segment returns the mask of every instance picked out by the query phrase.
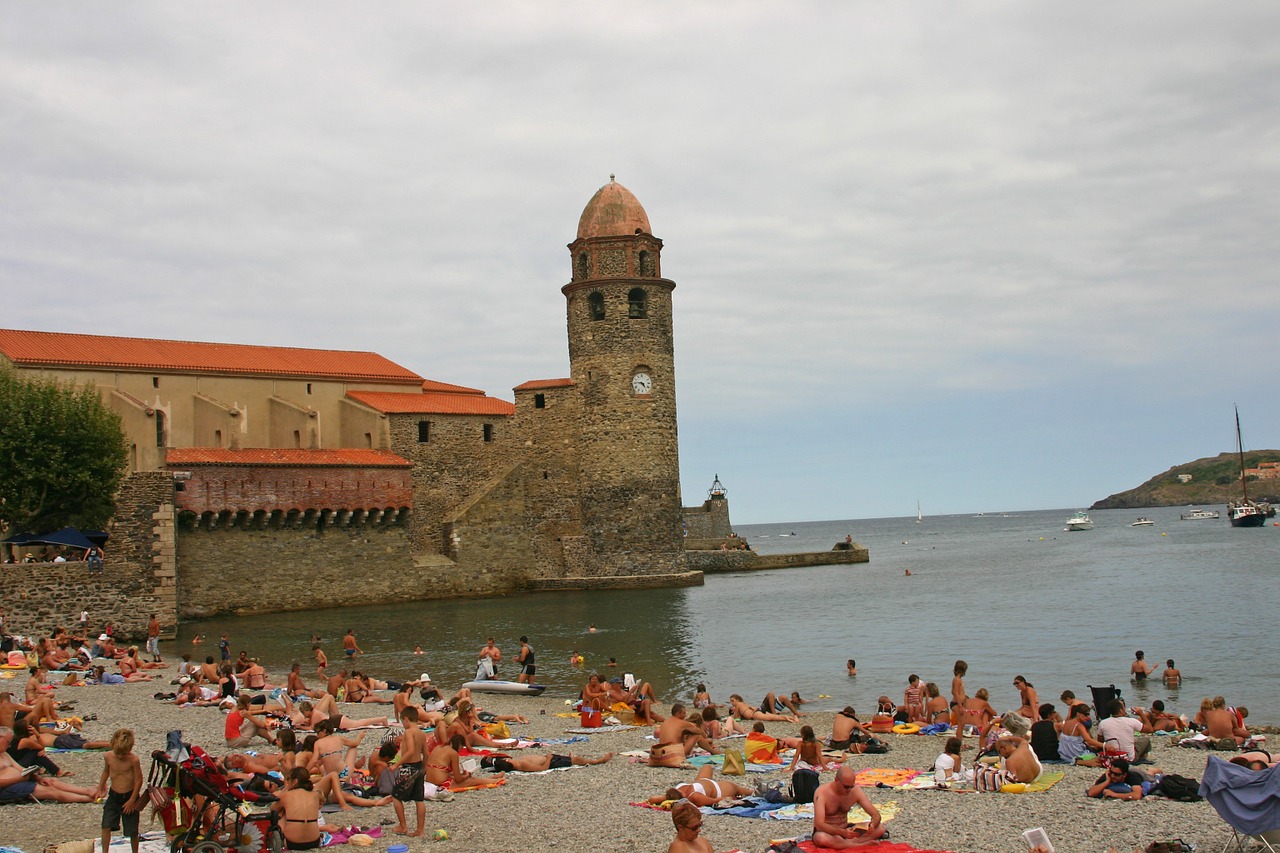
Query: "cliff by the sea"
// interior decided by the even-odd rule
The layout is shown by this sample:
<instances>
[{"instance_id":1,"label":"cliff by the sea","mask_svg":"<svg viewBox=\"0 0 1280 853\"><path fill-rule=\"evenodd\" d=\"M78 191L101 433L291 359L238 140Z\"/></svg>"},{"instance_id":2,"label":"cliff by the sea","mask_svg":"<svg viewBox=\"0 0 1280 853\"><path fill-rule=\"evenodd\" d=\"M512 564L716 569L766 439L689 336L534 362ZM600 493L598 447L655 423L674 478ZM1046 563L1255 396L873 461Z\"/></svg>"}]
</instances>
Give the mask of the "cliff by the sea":
<instances>
[{"instance_id":1,"label":"cliff by the sea","mask_svg":"<svg viewBox=\"0 0 1280 853\"><path fill-rule=\"evenodd\" d=\"M1240 467L1238 453L1228 452L1176 466L1150 479L1136 488L1112 495L1093 504L1091 509L1120 509L1145 507L1223 504L1240 496ZM1261 479L1251 476L1248 480L1249 497L1280 504L1280 479ZM1259 463L1280 461L1280 450L1260 450L1244 453L1246 469L1258 467Z\"/></svg>"}]
</instances>

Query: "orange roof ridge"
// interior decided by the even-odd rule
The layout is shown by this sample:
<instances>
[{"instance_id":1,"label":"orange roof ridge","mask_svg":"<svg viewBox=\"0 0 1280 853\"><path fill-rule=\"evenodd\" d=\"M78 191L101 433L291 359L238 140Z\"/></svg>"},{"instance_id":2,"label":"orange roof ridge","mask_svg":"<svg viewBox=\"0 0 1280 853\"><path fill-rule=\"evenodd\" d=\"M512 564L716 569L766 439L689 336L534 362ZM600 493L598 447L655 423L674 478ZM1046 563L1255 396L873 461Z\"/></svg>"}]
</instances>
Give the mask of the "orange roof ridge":
<instances>
[{"instance_id":1,"label":"orange roof ridge","mask_svg":"<svg viewBox=\"0 0 1280 853\"><path fill-rule=\"evenodd\" d=\"M470 393L446 393L442 392L424 393L357 391L347 391L347 397L383 413L410 414L440 414L508 416L514 414L514 404L501 399Z\"/></svg>"},{"instance_id":2,"label":"orange roof ridge","mask_svg":"<svg viewBox=\"0 0 1280 853\"><path fill-rule=\"evenodd\" d=\"M432 380L424 380L421 387L424 393L435 393L439 392L448 393L471 394L484 396L485 392L483 390Z\"/></svg>"},{"instance_id":3,"label":"orange roof ridge","mask_svg":"<svg viewBox=\"0 0 1280 853\"><path fill-rule=\"evenodd\" d=\"M411 467L411 462L389 451L366 449L292 449L252 448L238 449L193 447L189 448L172 448L167 451L166 464L170 467L177 465L209 465L351 467Z\"/></svg>"},{"instance_id":4,"label":"orange roof ridge","mask_svg":"<svg viewBox=\"0 0 1280 853\"><path fill-rule=\"evenodd\" d=\"M514 391L532 390L536 389L560 387L569 387L577 384L570 378L558 378L554 379L530 380L514 387Z\"/></svg>"},{"instance_id":5,"label":"orange roof ridge","mask_svg":"<svg viewBox=\"0 0 1280 853\"><path fill-rule=\"evenodd\" d=\"M16 364L149 371L216 373L327 378L422 385L422 377L378 354L370 352L104 336L83 334L0 329L0 352Z\"/></svg>"}]
</instances>

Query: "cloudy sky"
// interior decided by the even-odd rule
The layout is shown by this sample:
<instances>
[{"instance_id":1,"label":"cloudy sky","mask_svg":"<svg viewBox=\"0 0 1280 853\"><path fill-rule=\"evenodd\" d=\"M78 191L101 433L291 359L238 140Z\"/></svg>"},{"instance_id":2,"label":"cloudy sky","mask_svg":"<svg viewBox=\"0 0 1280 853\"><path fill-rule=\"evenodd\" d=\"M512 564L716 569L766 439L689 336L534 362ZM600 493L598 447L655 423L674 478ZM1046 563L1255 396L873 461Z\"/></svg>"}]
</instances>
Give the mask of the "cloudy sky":
<instances>
[{"instance_id":1,"label":"cloudy sky","mask_svg":"<svg viewBox=\"0 0 1280 853\"><path fill-rule=\"evenodd\" d=\"M718 472L739 523L909 515L920 500L927 514L1084 506L1174 465L1233 448L1232 404L1240 403L1248 449L1280 447L1280 397L1274 384L1280 322L1280 8L1273 1L1078 3L995 2L481 3L81 3L14 0L0 14L0 273L4 283L0 327L377 351L425 376L510 398L517 383L568 375L562 294L579 212L611 172L639 197L664 244L663 273L674 280L683 498L696 504Z\"/></svg>"}]
</instances>

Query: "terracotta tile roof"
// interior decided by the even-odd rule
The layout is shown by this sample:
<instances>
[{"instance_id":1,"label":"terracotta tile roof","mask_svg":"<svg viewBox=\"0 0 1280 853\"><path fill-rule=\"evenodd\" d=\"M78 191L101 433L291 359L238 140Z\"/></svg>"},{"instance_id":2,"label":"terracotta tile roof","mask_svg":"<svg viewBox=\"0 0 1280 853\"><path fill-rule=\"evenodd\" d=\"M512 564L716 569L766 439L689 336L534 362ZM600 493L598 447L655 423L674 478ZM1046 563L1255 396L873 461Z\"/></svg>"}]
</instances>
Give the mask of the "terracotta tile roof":
<instances>
[{"instance_id":1,"label":"terracotta tile roof","mask_svg":"<svg viewBox=\"0 0 1280 853\"><path fill-rule=\"evenodd\" d=\"M168 372L184 372L280 376L374 382L410 383L420 387L423 378L376 353L101 336L20 330L0 330L0 352L18 365Z\"/></svg>"},{"instance_id":2,"label":"terracotta tile roof","mask_svg":"<svg viewBox=\"0 0 1280 853\"><path fill-rule=\"evenodd\" d=\"M166 462L169 467L207 465L263 466L368 467L411 467L411 462L389 451L366 449L339 449L325 450L254 448L243 449L197 448L172 448L167 451Z\"/></svg>"},{"instance_id":3,"label":"terracotta tile roof","mask_svg":"<svg viewBox=\"0 0 1280 853\"><path fill-rule=\"evenodd\" d=\"M421 387L424 393L443 392L447 393L470 394L479 395L483 396L485 392L481 390L432 380L424 380Z\"/></svg>"},{"instance_id":4,"label":"terracotta tile roof","mask_svg":"<svg viewBox=\"0 0 1280 853\"><path fill-rule=\"evenodd\" d=\"M346 396L384 413L483 415L514 415L514 404L500 399L469 393L445 393L441 392L420 394L387 392L349 391Z\"/></svg>"},{"instance_id":5,"label":"terracotta tile roof","mask_svg":"<svg viewBox=\"0 0 1280 853\"><path fill-rule=\"evenodd\" d=\"M561 387L571 387L576 384L571 378L559 378L557 379L531 380L516 386L513 390L517 391L534 390Z\"/></svg>"}]
</instances>

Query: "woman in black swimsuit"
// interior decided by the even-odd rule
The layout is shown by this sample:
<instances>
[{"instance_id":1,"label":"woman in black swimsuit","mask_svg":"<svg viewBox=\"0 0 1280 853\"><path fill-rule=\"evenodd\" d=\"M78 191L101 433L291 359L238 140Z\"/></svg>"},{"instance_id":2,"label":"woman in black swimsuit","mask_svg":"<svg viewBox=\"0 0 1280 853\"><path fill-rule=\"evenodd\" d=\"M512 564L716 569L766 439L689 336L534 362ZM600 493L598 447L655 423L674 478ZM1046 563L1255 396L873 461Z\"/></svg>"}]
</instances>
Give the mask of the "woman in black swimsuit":
<instances>
[{"instance_id":1,"label":"woman in black swimsuit","mask_svg":"<svg viewBox=\"0 0 1280 853\"><path fill-rule=\"evenodd\" d=\"M282 814L281 827L288 850L304 850L320 848L321 834L318 822L322 797L313 788L308 770L298 766L286 776L284 792L280 794L277 802L272 805L272 809Z\"/></svg>"}]
</instances>

